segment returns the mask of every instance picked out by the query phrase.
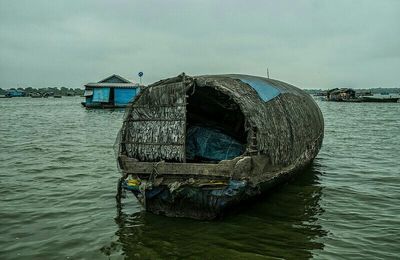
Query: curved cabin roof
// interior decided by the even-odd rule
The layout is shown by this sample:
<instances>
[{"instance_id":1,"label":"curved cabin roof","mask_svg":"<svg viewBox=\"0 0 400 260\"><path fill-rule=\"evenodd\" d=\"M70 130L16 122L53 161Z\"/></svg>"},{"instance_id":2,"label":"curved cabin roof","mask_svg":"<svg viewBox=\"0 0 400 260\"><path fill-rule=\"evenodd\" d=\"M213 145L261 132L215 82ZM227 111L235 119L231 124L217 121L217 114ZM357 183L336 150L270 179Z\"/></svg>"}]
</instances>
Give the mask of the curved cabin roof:
<instances>
[{"instance_id":1,"label":"curved cabin roof","mask_svg":"<svg viewBox=\"0 0 400 260\"><path fill-rule=\"evenodd\" d=\"M272 164L288 165L298 158L309 144L320 138L322 141L324 125L322 114L314 100L310 95L290 84L277 80L254 76L235 74L229 74L227 75L210 75L194 77L197 86L211 86L231 96L240 107L246 119L248 131L255 131L257 152L263 154L268 154ZM251 143L250 134L248 140L248 145Z\"/></svg>"},{"instance_id":2,"label":"curved cabin roof","mask_svg":"<svg viewBox=\"0 0 400 260\"><path fill-rule=\"evenodd\" d=\"M215 86L219 85L224 87L227 91L229 91L235 96L234 92L244 94L244 92L250 93L254 90L259 97L262 101L266 102L286 92L290 92L294 94L303 95L308 95L303 91L287 83L281 81L255 76L240 74L222 74L218 75L204 75L191 77L186 75L186 79L192 79L196 81L197 85L210 85L210 84ZM149 87L157 86L170 83L179 82L182 76L180 74L179 76L159 81L148 86ZM240 82L238 84L233 81ZM250 88L245 87L250 85Z\"/></svg>"},{"instance_id":3,"label":"curved cabin roof","mask_svg":"<svg viewBox=\"0 0 400 260\"><path fill-rule=\"evenodd\" d=\"M246 150L252 154L259 154L268 155L271 165L289 165L302 157L309 146L318 143L318 151L322 142L324 125L322 114L312 97L303 91L289 84L276 80L255 76L236 74L195 76L191 77L183 74L176 77L159 81L147 87L138 95L127 113L128 118L133 114L138 115L137 107L147 106L152 107L156 102L163 106L173 102L181 104L189 90L205 87L210 87L228 96L239 106L245 118L245 127L247 134ZM171 123L170 131L175 127ZM182 80L186 84L181 84Z\"/></svg>"}]
</instances>

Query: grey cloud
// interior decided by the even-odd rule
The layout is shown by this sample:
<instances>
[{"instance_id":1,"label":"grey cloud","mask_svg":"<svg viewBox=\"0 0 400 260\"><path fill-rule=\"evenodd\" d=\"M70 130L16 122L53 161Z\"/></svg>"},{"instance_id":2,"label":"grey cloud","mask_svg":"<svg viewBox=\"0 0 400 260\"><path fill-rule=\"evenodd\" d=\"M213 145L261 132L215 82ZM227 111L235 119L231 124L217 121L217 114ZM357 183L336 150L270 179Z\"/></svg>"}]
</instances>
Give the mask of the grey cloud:
<instances>
[{"instance_id":1,"label":"grey cloud","mask_svg":"<svg viewBox=\"0 0 400 260\"><path fill-rule=\"evenodd\" d=\"M145 83L150 83L164 77L172 76L184 71L190 74L240 73L264 75L268 65L273 77L303 87L329 88L344 85L355 87L398 87L397 70L400 66L400 1L381 1L228 1L153 1L14 1L0 0L0 87L7 88L18 85L39 87L52 85L78 87L87 82L98 80L114 72L137 81L137 71L145 71Z\"/></svg>"}]
</instances>

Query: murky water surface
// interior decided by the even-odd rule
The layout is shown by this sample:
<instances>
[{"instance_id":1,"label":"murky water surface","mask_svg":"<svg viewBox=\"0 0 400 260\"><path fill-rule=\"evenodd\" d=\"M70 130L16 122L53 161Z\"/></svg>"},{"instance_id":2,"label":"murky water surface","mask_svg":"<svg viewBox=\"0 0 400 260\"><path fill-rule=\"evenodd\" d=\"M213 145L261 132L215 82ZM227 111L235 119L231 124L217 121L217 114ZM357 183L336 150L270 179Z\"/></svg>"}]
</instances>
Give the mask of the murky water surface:
<instances>
[{"instance_id":1,"label":"murky water surface","mask_svg":"<svg viewBox=\"0 0 400 260\"><path fill-rule=\"evenodd\" d=\"M0 259L81 259L162 258L166 259L183 258L217 259L246 258L306 259L310 258L325 259L329 258L398 259L400 252L400 104L370 104L318 102L324 115L326 125L324 145L313 165L294 180L280 187L267 196L221 221L208 222L162 217L143 212L133 196L125 200L123 214L117 214L114 198L118 174L112 144L121 125L124 111L85 110L80 105L81 98L65 97L61 99L42 99L22 98L0 99Z\"/></svg>"}]
</instances>

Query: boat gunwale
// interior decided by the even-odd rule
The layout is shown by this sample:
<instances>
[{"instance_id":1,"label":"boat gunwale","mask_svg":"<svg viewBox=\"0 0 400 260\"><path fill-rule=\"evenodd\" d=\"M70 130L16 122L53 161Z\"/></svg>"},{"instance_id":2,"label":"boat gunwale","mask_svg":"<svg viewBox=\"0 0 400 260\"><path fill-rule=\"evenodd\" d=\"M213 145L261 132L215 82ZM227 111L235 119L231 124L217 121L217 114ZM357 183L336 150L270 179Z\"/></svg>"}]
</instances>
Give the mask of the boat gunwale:
<instances>
[{"instance_id":1,"label":"boat gunwale","mask_svg":"<svg viewBox=\"0 0 400 260\"><path fill-rule=\"evenodd\" d=\"M120 168L125 175L133 174L144 175L150 175L157 171L159 175L176 175L181 176L190 175L208 177L219 177L232 178L235 166L238 161L245 157L240 156L230 160L223 160L217 163L195 163L167 162L162 161L158 162L147 162L137 161L136 159L130 158L125 155L120 155L118 158Z\"/></svg>"}]
</instances>

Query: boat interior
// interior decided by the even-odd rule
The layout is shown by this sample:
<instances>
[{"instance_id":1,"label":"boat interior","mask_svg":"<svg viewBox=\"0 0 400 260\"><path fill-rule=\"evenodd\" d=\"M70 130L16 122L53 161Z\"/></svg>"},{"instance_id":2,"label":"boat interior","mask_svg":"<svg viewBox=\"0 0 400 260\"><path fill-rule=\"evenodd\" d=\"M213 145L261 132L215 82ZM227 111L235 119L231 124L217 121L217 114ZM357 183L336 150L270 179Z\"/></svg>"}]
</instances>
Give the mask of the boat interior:
<instances>
[{"instance_id":1,"label":"boat interior","mask_svg":"<svg viewBox=\"0 0 400 260\"><path fill-rule=\"evenodd\" d=\"M196 87L194 86L187 91L187 111L186 148L187 162L209 162L209 163L232 159L240 155L244 152L247 138L247 133L245 129L245 118L238 104L229 96L211 87Z\"/></svg>"}]
</instances>

